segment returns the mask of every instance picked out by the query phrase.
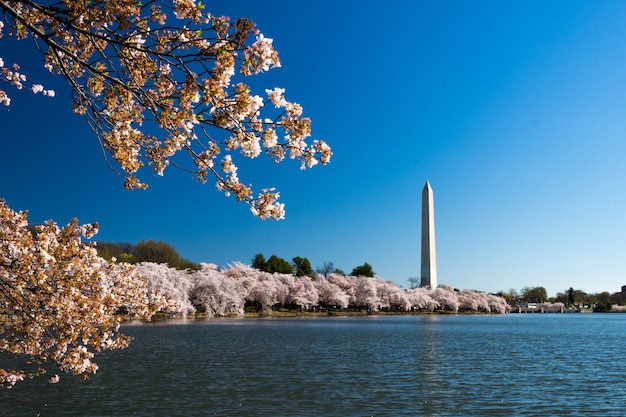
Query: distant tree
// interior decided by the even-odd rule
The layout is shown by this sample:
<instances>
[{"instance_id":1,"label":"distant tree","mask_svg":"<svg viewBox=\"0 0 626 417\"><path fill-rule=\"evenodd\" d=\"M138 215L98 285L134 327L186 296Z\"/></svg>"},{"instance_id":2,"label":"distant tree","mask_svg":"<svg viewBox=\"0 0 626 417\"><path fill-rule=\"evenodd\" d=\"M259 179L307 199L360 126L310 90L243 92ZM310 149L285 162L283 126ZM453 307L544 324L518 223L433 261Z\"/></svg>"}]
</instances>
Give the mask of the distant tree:
<instances>
[{"instance_id":1,"label":"distant tree","mask_svg":"<svg viewBox=\"0 0 626 417\"><path fill-rule=\"evenodd\" d=\"M165 263L176 269L186 269L188 268L196 270L200 269L199 265L187 260L183 259L179 256L178 251L171 245L162 241L148 240L142 240L135 245L132 250L132 254L135 258L137 262L144 262Z\"/></svg>"},{"instance_id":2,"label":"distant tree","mask_svg":"<svg viewBox=\"0 0 626 417\"><path fill-rule=\"evenodd\" d=\"M284 259L280 258L275 255L271 255L265 264L265 268L263 269L265 272L274 273L293 274L293 268L291 264Z\"/></svg>"},{"instance_id":3,"label":"distant tree","mask_svg":"<svg viewBox=\"0 0 626 417\"><path fill-rule=\"evenodd\" d=\"M373 270L371 264L370 266L367 262L362 265L356 267L352 270L351 275L354 276L359 276L374 277L375 274Z\"/></svg>"},{"instance_id":4,"label":"distant tree","mask_svg":"<svg viewBox=\"0 0 626 417\"><path fill-rule=\"evenodd\" d=\"M564 304L571 305L582 305L593 304L597 302L597 296L587 294L584 290L576 290L571 287L565 293L567 299ZM560 302L562 297L560 297L557 293L557 299L558 297Z\"/></svg>"},{"instance_id":5,"label":"distant tree","mask_svg":"<svg viewBox=\"0 0 626 417\"><path fill-rule=\"evenodd\" d=\"M573 304L569 301L569 297L566 291L566 293L561 292L557 292L557 293L553 300L551 301L555 302L559 302L564 304L565 305L569 305Z\"/></svg>"},{"instance_id":6,"label":"distant tree","mask_svg":"<svg viewBox=\"0 0 626 417\"><path fill-rule=\"evenodd\" d=\"M410 288L412 289L417 288L420 286L420 279L417 277L409 277L408 279Z\"/></svg>"},{"instance_id":7,"label":"distant tree","mask_svg":"<svg viewBox=\"0 0 626 417\"><path fill-rule=\"evenodd\" d=\"M133 253L139 262L165 263L173 267L178 261L180 257L176 249L171 245L161 241L149 240L141 240L133 248Z\"/></svg>"},{"instance_id":8,"label":"distant tree","mask_svg":"<svg viewBox=\"0 0 626 417\"><path fill-rule=\"evenodd\" d=\"M98 242L96 246L98 255L108 260L114 258L119 262L124 262L134 264L143 262L166 263L172 267L181 270L187 269L200 270L200 265L180 257L177 250L171 245L160 241L149 240L147 241L141 241L134 245L124 242L113 243L109 242Z\"/></svg>"},{"instance_id":9,"label":"distant tree","mask_svg":"<svg viewBox=\"0 0 626 417\"><path fill-rule=\"evenodd\" d=\"M344 276L346 276L346 273L342 270L338 268L335 268L335 269L332 273Z\"/></svg>"},{"instance_id":10,"label":"distant tree","mask_svg":"<svg viewBox=\"0 0 626 417\"><path fill-rule=\"evenodd\" d=\"M516 289L513 288L509 290L509 292L513 300L514 305L515 304L519 304L521 301L521 297L519 293Z\"/></svg>"},{"instance_id":11,"label":"distant tree","mask_svg":"<svg viewBox=\"0 0 626 417\"><path fill-rule=\"evenodd\" d=\"M624 297L623 293L619 292L620 293L615 293L611 294L609 299L613 305L614 304L620 305L624 303Z\"/></svg>"},{"instance_id":12,"label":"distant tree","mask_svg":"<svg viewBox=\"0 0 626 417\"><path fill-rule=\"evenodd\" d=\"M123 253L116 257L116 258L118 262L123 262L131 264L136 264L137 260L135 256L130 253Z\"/></svg>"},{"instance_id":13,"label":"distant tree","mask_svg":"<svg viewBox=\"0 0 626 417\"><path fill-rule=\"evenodd\" d=\"M120 256L127 255L132 252L132 244L124 242L113 243L111 242L96 242L96 248L99 256L103 257L105 259L110 260L113 256L119 260Z\"/></svg>"},{"instance_id":14,"label":"distant tree","mask_svg":"<svg viewBox=\"0 0 626 417\"><path fill-rule=\"evenodd\" d=\"M335 272L335 270L333 262L325 262L320 266L316 267L316 272L322 275L327 278L329 274Z\"/></svg>"},{"instance_id":15,"label":"distant tree","mask_svg":"<svg viewBox=\"0 0 626 417\"><path fill-rule=\"evenodd\" d=\"M310 276L315 274L308 259L297 256L292 259L294 267L296 276Z\"/></svg>"},{"instance_id":16,"label":"distant tree","mask_svg":"<svg viewBox=\"0 0 626 417\"><path fill-rule=\"evenodd\" d=\"M186 270L184 269L198 270L201 268L199 264L183 258L181 258L179 263L177 267L175 268L179 269Z\"/></svg>"},{"instance_id":17,"label":"distant tree","mask_svg":"<svg viewBox=\"0 0 626 417\"><path fill-rule=\"evenodd\" d=\"M506 300L507 304L512 305L516 304L516 300L514 295L510 292L507 292L501 291L495 294L497 296L502 298Z\"/></svg>"},{"instance_id":18,"label":"distant tree","mask_svg":"<svg viewBox=\"0 0 626 417\"><path fill-rule=\"evenodd\" d=\"M547 292L544 287L524 287L521 291L521 298L522 302L540 303L544 302L548 300Z\"/></svg>"},{"instance_id":19,"label":"distant tree","mask_svg":"<svg viewBox=\"0 0 626 417\"><path fill-rule=\"evenodd\" d=\"M611 302L607 301L603 303L599 303L594 307L593 311L596 312L609 312L612 310L612 306Z\"/></svg>"},{"instance_id":20,"label":"distant tree","mask_svg":"<svg viewBox=\"0 0 626 417\"><path fill-rule=\"evenodd\" d=\"M251 266L256 269L263 271L265 270L266 261L264 256L262 253L258 253L252 260L252 264Z\"/></svg>"},{"instance_id":21,"label":"distant tree","mask_svg":"<svg viewBox=\"0 0 626 417\"><path fill-rule=\"evenodd\" d=\"M605 303L609 302L610 304L610 293L606 292L604 292L596 294L596 302L599 303Z\"/></svg>"}]
</instances>

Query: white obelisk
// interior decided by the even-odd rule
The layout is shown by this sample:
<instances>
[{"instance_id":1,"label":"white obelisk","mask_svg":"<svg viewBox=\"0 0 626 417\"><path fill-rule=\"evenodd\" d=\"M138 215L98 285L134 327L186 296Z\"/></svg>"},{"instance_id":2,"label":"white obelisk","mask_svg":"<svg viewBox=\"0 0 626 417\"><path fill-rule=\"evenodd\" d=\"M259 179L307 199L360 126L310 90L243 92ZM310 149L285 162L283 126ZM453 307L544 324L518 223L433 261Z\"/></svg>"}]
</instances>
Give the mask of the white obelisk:
<instances>
[{"instance_id":1,"label":"white obelisk","mask_svg":"<svg viewBox=\"0 0 626 417\"><path fill-rule=\"evenodd\" d=\"M434 213L433 190L427 180L422 192L422 208L421 253L421 287L429 287L433 289L437 288L437 276L436 261L435 240Z\"/></svg>"}]
</instances>

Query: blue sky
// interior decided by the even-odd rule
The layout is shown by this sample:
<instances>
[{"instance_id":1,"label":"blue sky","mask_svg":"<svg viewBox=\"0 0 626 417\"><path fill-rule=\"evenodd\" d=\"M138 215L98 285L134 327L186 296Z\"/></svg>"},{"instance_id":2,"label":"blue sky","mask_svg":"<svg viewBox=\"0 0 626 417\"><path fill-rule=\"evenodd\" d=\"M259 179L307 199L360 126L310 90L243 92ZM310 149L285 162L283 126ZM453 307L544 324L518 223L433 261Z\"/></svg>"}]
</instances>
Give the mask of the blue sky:
<instances>
[{"instance_id":1,"label":"blue sky","mask_svg":"<svg viewBox=\"0 0 626 417\"><path fill-rule=\"evenodd\" d=\"M34 223L51 218L62 224L77 216L81 222L100 222L99 240L134 242L144 239L162 240L174 245L185 259L227 265L235 261L249 263L256 252L285 258L308 257L314 267L328 260L347 272L368 261L379 276L408 287L408 278L419 276L421 190L428 179L434 190L439 283L491 292L543 285L551 296L571 287L589 292L618 291L626 282L626 29L626 3L619 1L389 1L377 3L321 1L303 3L284 0L246 1L208 3L214 14L251 17L277 47L283 67L253 79L262 88L285 87L287 99L301 103L312 121L313 137L325 139L335 151L330 166L303 171L291 160L277 166L262 157L239 169L240 179L260 187L277 186L288 211L286 219L279 222L254 219L246 206L220 195L211 184L199 185L186 174L169 168L163 178L148 174L148 191L124 191L121 180L104 163L97 141L82 118L72 114L68 91L55 85L59 80L39 72L39 58L25 41L19 49L0 39L0 56L21 62L30 82L42 81L58 89L54 99L7 89L13 100L10 112L0 111L0 137L4 148L0 154L0 196L14 209L28 209Z\"/></svg>"}]
</instances>

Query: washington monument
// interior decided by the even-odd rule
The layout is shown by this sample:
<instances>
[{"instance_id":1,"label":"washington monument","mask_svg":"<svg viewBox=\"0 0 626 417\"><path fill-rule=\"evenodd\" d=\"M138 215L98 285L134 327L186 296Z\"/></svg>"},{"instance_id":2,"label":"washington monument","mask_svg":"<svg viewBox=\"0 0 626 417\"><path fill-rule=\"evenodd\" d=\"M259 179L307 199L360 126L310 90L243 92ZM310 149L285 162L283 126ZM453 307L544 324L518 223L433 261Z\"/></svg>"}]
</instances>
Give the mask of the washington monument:
<instances>
[{"instance_id":1,"label":"washington monument","mask_svg":"<svg viewBox=\"0 0 626 417\"><path fill-rule=\"evenodd\" d=\"M421 277L420 286L433 289L437 288L437 279L436 260L435 241L434 212L433 191L428 181L426 181L422 194L421 254Z\"/></svg>"}]
</instances>

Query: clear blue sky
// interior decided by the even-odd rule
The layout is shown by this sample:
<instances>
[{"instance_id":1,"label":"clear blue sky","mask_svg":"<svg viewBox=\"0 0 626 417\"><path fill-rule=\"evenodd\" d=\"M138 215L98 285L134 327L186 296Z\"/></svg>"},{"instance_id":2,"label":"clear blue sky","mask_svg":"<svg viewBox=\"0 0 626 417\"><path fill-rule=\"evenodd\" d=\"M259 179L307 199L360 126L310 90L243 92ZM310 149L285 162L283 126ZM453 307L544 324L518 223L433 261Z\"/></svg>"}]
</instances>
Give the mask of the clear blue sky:
<instances>
[{"instance_id":1,"label":"clear blue sky","mask_svg":"<svg viewBox=\"0 0 626 417\"><path fill-rule=\"evenodd\" d=\"M211 184L199 185L186 174L169 168L163 178L152 176L148 191L127 191L102 160L99 145L81 117L72 115L68 91L58 88L55 99L7 90L14 98L11 112L1 111L0 194L13 209L28 209L33 222L52 218L62 224L73 218L102 225L98 240L134 242L144 239L163 240L175 246L183 257L198 262L212 262L225 266L234 261L249 263L256 252L285 258L308 257L314 267L328 260L347 272L367 261L381 277L407 287L409 277L420 275L420 203L422 186L429 179L434 191L439 282L462 288L492 291L543 285L551 296L570 287L588 292L619 291L626 279L626 1L389 1L375 3L321 0L313 2L245 1L208 3L214 14L251 17L278 48L283 67L254 79L262 87L284 86L287 98L300 102L313 122L313 137L325 139L334 149L331 165L301 172L292 160L279 165L260 158L240 170L240 178L259 187L277 186L287 207L286 221L260 221L250 215L247 207L219 194ZM27 73L38 71L39 57L32 58L29 42L14 50L0 39L0 56L19 58ZM58 80L31 76L29 81L54 85Z\"/></svg>"}]
</instances>

